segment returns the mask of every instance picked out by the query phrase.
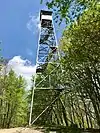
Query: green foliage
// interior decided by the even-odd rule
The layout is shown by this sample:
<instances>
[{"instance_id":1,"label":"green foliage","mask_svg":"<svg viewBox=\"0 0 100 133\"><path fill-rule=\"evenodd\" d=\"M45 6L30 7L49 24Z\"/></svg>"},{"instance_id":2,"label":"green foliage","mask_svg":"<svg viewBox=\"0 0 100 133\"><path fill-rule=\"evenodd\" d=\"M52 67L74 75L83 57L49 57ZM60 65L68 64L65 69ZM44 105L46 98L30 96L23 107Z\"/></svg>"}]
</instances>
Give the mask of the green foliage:
<instances>
[{"instance_id":1,"label":"green foliage","mask_svg":"<svg viewBox=\"0 0 100 133\"><path fill-rule=\"evenodd\" d=\"M81 109L83 105L85 110L86 120L85 126L88 125L88 127L93 125L92 117L95 117L96 119L95 124L97 121L98 126L100 126L100 113L99 111L100 107L99 100L100 94L100 90L99 86L100 84L99 80L100 74L99 76L100 66L100 41L100 37L99 39L100 33L100 6L98 3L96 6L91 8L82 15L79 20L74 23L64 32L61 42L61 47L64 54L63 55L61 63L62 63L63 69L65 70L65 74L64 78L67 74L67 77L65 83L68 82L71 90L72 92L72 100L75 107L77 105L75 104L76 100L80 101L79 105L79 107L81 102ZM91 112L93 113L91 116ZM74 92L74 96L73 94Z\"/></svg>"},{"instance_id":2,"label":"green foliage","mask_svg":"<svg viewBox=\"0 0 100 133\"><path fill-rule=\"evenodd\" d=\"M55 18L56 22L60 22L60 24L63 19L64 19L66 23L67 24L73 22L73 20L74 20L80 16L84 10L84 9L88 8L92 6L95 6L96 3L100 1L98 0L50 0L52 1L47 0L46 4L48 7L48 9L53 9L53 10L55 14ZM43 0L41 2L42 4Z\"/></svg>"},{"instance_id":3,"label":"green foliage","mask_svg":"<svg viewBox=\"0 0 100 133\"><path fill-rule=\"evenodd\" d=\"M9 127L25 125L27 122L27 103L25 88L25 82L23 78L21 76L17 77L12 69L9 73L10 74L2 75L0 77L0 127L5 128L9 128Z\"/></svg>"}]
</instances>

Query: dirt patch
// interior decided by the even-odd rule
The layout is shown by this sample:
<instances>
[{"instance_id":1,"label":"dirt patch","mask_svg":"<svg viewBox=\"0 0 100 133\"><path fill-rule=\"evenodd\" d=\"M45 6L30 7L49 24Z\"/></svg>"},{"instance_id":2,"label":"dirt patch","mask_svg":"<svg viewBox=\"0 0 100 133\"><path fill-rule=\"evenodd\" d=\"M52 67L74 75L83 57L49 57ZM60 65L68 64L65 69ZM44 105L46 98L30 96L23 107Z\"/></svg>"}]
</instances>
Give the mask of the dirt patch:
<instances>
[{"instance_id":1,"label":"dirt patch","mask_svg":"<svg viewBox=\"0 0 100 133\"><path fill-rule=\"evenodd\" d=\"M23 128L19 127L21 128L17 128L5 129L0 129L0 133L43 133L43 132L32 129L28 128Z\"/></svg>"}]
</instances>

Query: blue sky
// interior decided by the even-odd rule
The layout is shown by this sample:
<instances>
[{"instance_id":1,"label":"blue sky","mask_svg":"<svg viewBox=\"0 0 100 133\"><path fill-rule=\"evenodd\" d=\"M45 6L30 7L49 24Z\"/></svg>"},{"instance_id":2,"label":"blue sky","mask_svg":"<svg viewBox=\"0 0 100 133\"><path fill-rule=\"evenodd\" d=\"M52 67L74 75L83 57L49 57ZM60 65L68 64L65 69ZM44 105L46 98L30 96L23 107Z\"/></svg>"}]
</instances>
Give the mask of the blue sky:
<instances>
[{"instance_id":1,"label":"blue sky","mask_svg":"<svg viewBox=\"0 0 100 133\"><path fill-rule=\"evenodd\" d=\"M11 58L14 56L19 55L30 60L34 63L35 59L36 48L38 39L38 35L37 33L33 35L33 33L28 30L26 25L29 20L29 15L31 14L35 16L37 16L40 8L44 8L43 5L40 5L40 1L38 0L2 0L0 2L0 40L2 40L2 47L1 45L2 51L2 56L6 58ZM33 52L33 56L29 54L28 53L29 50Z\"/></svg>"},{"instance_id":2,"label":"blue sky","mask_svg":"<svg viewBox=\"0 0 100 133\"><path fill-rule=\"evenodd\" d=\"M47 8L44 3L41 6L40 1L41 0L0 0L0 41L2 41L2 43L0 47L2 50L2 56L6 59L10 59L8 64L10 68L11 68L17 73L15 74L22 75L26 80L30 81L27 83L30 84L31 75L35 73L36 66L35 68L36 52L38 43L39 33L38 25L39 19L39 11L42 9L47 9ZM60 29L56 29L58 28L58 25L55 26L57 37L59 38L61 35L61 29L63 29L63 27L62 25ZM29 62L28 66L26 66L26 63Z\"/></svg>"},{"instance_id":3,"label":"blue sky","mask_svg":"<svg viewBox=\"0 0 100 133\"><path fill-rule=\"evenodd\" d=\"M33 24L32 31L28 30L27 25L31 18L29 16L31 15L35 17L35 18L38 17L39 11L41 9L45 9L46 7L43 3L41 6L40 1L41 0L0 0L0 39L2 42L1 49L2 47L2 56L5 58L10 59L14 57L15 56L20 55L23 59L27 59L31 61L34 65L35 63L36 55L36 51L38 40L38 33L36 28L37 28L35 24Z\"/></svg>"}]
</instances>

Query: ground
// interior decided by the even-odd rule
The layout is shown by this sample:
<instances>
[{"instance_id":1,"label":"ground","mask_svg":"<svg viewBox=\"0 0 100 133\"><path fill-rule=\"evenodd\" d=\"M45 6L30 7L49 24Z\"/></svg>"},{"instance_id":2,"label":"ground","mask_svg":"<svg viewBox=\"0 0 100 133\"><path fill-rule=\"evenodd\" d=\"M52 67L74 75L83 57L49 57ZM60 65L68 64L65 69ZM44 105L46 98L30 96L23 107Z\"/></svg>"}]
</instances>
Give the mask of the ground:
<instances>
[{"instance_id":1,"label":"ground","mask_svg":"<svg viewBox=\"0 0 100 133\"><path fill-rule=\"evenodd\" d=\"M43 133L43 132L32 129L28 128L24 128L18 127L20 128L16 128L6 129L0 129L0 133Z\"/></svg>"}]
</instances>

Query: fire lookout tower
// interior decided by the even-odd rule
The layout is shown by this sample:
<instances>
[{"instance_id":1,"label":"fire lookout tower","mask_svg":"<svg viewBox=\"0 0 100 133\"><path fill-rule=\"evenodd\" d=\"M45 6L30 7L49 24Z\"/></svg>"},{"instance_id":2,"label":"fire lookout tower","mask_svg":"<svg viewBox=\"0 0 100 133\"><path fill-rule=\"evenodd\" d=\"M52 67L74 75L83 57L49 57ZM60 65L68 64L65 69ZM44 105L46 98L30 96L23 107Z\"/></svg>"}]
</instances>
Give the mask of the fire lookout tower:
<instances>
[{"instance_id":1,"label":"fire lookout tower","mask_svg":"<svg viewBox=\"0 0 100 133\"><path fill-rule=\"evenodd\" d=\"M40 110L39 108L36 118L34 112L35 114L34 108L38 108L37 107L35 103L35 99L37 99L40 103L44 100L42 99L43 100L38 99L41 97L42 93L42 91L44 91L43 95L50 94L50 95L52 94L52 90L50 86L50 75L54 70L59 67L59 64L56 63L56 60L59 59L59 55L56 36L55 37L54 23L53 25L52 11L47 11L41 10L40 13L40 27L39 36L37 52L36 65L36 73L34 77L34 81L33 88L31 104L30 110L30 114L29 125L33 124L48 108L48 105L43 105L43 103L40 105L38 106L42 106ZM46 74L46 67L47 69L48 64L52 64L52 62L55 63L55 69L50 72L49 74ZM46 87L43 86L43 82L48 78L48 82ZM41 81L38 82L37 79L38 75L41 76ZM43 74L44 72L45 72L45 74Z\"/></svg>"}]
</instances>

